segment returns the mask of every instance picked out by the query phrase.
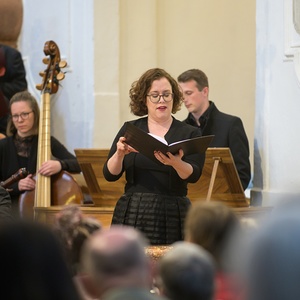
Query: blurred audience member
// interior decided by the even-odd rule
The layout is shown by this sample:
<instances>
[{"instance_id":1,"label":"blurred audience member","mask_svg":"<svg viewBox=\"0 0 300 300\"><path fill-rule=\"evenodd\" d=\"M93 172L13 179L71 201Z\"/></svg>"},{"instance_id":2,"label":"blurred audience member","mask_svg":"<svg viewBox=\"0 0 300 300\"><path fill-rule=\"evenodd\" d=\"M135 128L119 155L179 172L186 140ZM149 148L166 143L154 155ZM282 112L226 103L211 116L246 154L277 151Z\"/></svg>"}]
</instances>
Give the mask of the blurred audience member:
<instances>
[{"instance_id":1,"label":"blurred audience member","mask_svg":"<svg viewBox=\"0 0 300 300\"><path fill-rule=\"evenodd\" d=\"M259 228L259 224L257 220L253 218L249 217L241 217L240 220L241 225L242 229L243 229L251 233L254 232L256 232Z\"/></svg>"},{"instance_id":2,"label":"blurred audience member","mask_svg":"<svg viewBox=\"0 0 300 300\"><path fill-rule=\"evenodd\" d=\"M75 229L74 229L72 237L71 250L71 257L73 269L74 274L78 274L79 270L80 272L80 267L81 251L86 240L96 231L100 230L102 227L100 222L93 218L89 217L84 217Z\"/></svg>"},{"instance_id":3,"label":"blurred audience member","mask_svg":"<svg viewBox=\"0 0 300 300\"><path fill-rule=\"evenodd\" d=\"M10 222L0 227L0 254L2 258L0 277L1 287L1 298L13 300L56 300L60 299L69 300L75 300L79 298L74 282L65 262L61 247L57 239L51 229L39 223L32 223L17 221L15 222Z\"/></svg>"},{"instance_id":4,"label":"blurred audience member","mask_svg":"<svg viewBox=\"0 0 300 300\"><path fill-rule=\"evenodd\" d=\"M170 251L163 256L158 263L158 270L157 283L160 293L171 300L180 300L184 299L193 300L212 300L214 293L214 280L215 270L214 261L210 254L203 248L195 244L184 242L178 242L173 245Z\"/></svg>"},{"instance_id":5,"label":"blurred audience member","mask_svg":"<svg viewBox=\"0 0 300 300\"><path fill-rule=\"evenodd\" d=\"M68 205L64 207L63 207L59 213L57 214L55 222L53 226L55 232L59 238L63 246L63 248L65 252L66 259L68 259L69 263L70 264L71 264L70 253L70 251L72 243L72 237L74 229L75 228L76 228L81 221L83 217L82 211L81 211L79 206L77 205Z\"/></svg>"},{"instance_id":6,"label":"blurred audience member","mask_svg":"<svg viewBox=\"0 0 300 300\"><path fill-rule=\"evenodd\" d=\"M83 245L86 240L93 232L102 228L101 223L96 219L84 216L81 211L80 206L76 205L67 205L58 213L54 227L54 231L59 237L63 245L65 252L66 257L68 261L73 275L77 275L80 262L81 250Z\"/></svg>"},{"instance_id":7,"label":"blurred audience member","mask_svg":"<svg viewBox=\"0 0 300 300\"><path fill-rule=\"evenodd\" d=\"M13 95L18 92L23 91L27 89L26 73L21 54L19 51L11 47L4 45L0 45L0 139L6 136L6 130L9 111L9 102Z\"/></svg>"},{"instance_id":8,"label":"blurred audience member","mask_svg":"<svg viewBox=\"0 0 300 300\"><path fill-rule=\"evenodd\" d=\"M96 300L97 293L97 289L92 283L86 276L84 272L81 272L81 265L82 265L81 261L82 251L84 244L94 232L101 229L101 225L98 221L94 219L89 217L84 217L80 223L74 231L72 239L71 252L71 261L73 269L73 273L75 282L80 294L82 295L82 299L88 300L92 298Z\"/></svg>"},{"instance_id":9,"label":"blurred audience member","mask_svg":"<svg viewBox=\"0 0 300 300\"><path fill-rule=\"evenodd\" d=\"M11 199L9 193L4 188L0 186L0 223L13 219L11 207Z\"/></svg>"},{"instance_id":10,"label":"blurred audience member","mask_svg":"<svg viewBox=\"0 0 300 300\"><path fill-rule=\"evenodd\" d=\"M291 300L298 299L300 292L299 278L300 278L300 218L299 214L300 208L299 198L295 201L288 201L283 205L278 206L270 216L263 224L252 241L250 250L247 256L246 272L248 281L248 292L247 300Z\"/></svg>"},{"instance_id":11,"label":"blurred audience member","mask_svg":"<svg viewBox=\"0 0 300 300\"><path fill-rule=\"evenodd\" d=\"M145 248L148 244L141 233L135 228L125 226L113 225L108 229L104 229L99 232L94 233L90 238L85 245L83 255L83 261L85 270L90 276L98 290L98 294L101 300L122 300L127 299L136 300L140 299L149 300L160 299L159 297L151 294L150 290L152 286L152 278L150 262L149 258L145 255Z\"/></svg>"},{"instance_id":12,"label":"blurred audience member","mask_svg":"<svg viewBox=\"0 0 300 300\"><path fill-rule=\"evenodd\" d=\"M61 210L57 216L56 222L54 226L54 230L61 240L65 253L65 257L71 271L78 290L81 296L81 299L87 300L88 299L96 299L97 293L91 281L86 278L85 274L81 272L81 254L83 246L92 233L102 228L101 223L97 220L83 215L79 206L73 205L68 205Z\"/></svg>"},{"instance_id":13,"label":"blurred audience member","mask_svg":"<svg viewBox=\"0 0 300 300\"><path fill-rule=\"evenodd\" d=\"M232 261L228 259L228 254L232 249L232 243L240 231L241 225L239 220L231 208L221 203L215 202L200 202L193 205L188 213L185 226L185 239L190 242L200 245L210 253L214 258L217 266L216 281L216 293L214 299L223 300L230 300L243 299L244 295L244 287L231 268Z\"/></svg>"}]
</instances>

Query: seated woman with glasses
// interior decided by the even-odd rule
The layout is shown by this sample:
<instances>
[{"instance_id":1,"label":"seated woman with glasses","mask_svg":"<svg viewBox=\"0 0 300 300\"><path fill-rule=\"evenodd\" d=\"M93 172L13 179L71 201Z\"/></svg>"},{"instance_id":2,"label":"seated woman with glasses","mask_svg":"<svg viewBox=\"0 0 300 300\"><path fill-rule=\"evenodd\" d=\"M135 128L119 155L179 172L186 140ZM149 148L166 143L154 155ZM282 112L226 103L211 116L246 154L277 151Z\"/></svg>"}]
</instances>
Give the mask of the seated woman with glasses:
<instances>
[{"instance_id":1,"label":"seated woman with glasses","mask_svg":"<svg viewBox=\"0 0 300 300\"><path fill-rule=\"evenodd\" d=\"M184 222L187 211L191 204L190 200L186 197L187 193L187 184L198 181L201 174L204 162L204 154L185 155L181 149L175 156L170 153L166 155L158 151L154 152L157 162L151 160L126 144L125 132L127 123L126 121L113 141L106 163L103 168L104 177L109 181L117 181L125 171L126 175L126 181L125 192L117 202L113 215L112 224L120 224L132 226L142 231L152 245L167 245L183 239ZM172 115L180 109L182 102L182 94L175 79L162 69L156 68L146 71L137 81L132 84L129 94L131 99L130 104L131 111L134 115L143 117L129 122L146 132L165 139L168 144L181 140L197 137L201 135L199 129L175 119Z\"/></svg>"},{"instance_id":2,"label":"seated woman with glasses","mask_svg":"<svg viewBox=\"0 0 300 300\"><path fill-rule=\"evenodd\" d=\"M13 208L17 208L18 198L21 193L35 188L35 181L32 175L36 173L37 157L38 134L39 114L39 108L36 100L29 92L25 91L14 94L10 101L10 116L7 127L7 138L0 140L0 181L4 181L13 175L21 168L26 168L29 174L26 178L20 180L9 187L9 191L12 199ZM44 162L39 171L41 175L50 176L56 174L63 170L73 173L77 173L81 172L80 167L75 156L68 151L56 138L51 137L51 153L55 159Z\"/></svg>"}]
</instances>

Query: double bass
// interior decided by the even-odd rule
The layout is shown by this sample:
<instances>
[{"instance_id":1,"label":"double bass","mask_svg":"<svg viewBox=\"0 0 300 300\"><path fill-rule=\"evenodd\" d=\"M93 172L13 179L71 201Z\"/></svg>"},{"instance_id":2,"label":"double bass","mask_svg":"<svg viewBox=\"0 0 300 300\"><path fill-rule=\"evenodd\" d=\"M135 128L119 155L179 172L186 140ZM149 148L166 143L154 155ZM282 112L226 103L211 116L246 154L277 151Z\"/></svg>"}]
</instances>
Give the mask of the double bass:
<instances>
[{"instance_id":1,"label":"double bass","mask_svg":"<svg viewBox=\"0 0 300 300\"><path fill-rule=\"evenodd\" d=\"M42 175L37 172L40 168L42 163L51 159L51 123L51 114L50 109L51 95L57 92L59 87L59 82L64 79L65 75L61 69L67 66L66 61L61 61L59 48L55 42L50 40L45 43L44 48L44 53L47 57L42 60L47 65L47 69L39 74L44 78L41 84L36 85L36 88L41 91L40 114L38 137L37 164L36 169L36 173L34 177L36 184L35 190L26 192L20 195L19 202L19 211L21 217L30 218L34 217L34 207L42 207L59 206L74 203L80 204L83 200L83 194L81 189L77 182L71 174L66 171L62 171L50 177Z\"/></svg>"}]
</instances>

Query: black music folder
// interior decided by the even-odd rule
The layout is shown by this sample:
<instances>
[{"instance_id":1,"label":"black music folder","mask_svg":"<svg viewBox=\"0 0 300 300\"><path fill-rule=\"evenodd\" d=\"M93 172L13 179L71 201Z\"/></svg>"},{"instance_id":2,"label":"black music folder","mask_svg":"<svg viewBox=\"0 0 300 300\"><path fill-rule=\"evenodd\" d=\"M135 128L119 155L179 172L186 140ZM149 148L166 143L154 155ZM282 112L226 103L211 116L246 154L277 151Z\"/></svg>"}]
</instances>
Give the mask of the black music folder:
<instances>
[{"instance_id":1,"label":"black music folder","mask_svg":"<svg viewBox=\"0 0 300 300\"><path fill-rule=\"evenodd\" d=\"M154 161L160 163L154 156L154 151L160 151L166 155L167 152L174 154L178 153L181 148L185 154L183 155L188 155L198 153L204 153L213 139L214 135L204 136L183 140L169 144L169 145L162 139L160 140L156 138L132 124L131 123L127 123L125 132L124 136L126 139L125 143L132 147L140 153L146 156Z\"/></svg>"}]
</instances>

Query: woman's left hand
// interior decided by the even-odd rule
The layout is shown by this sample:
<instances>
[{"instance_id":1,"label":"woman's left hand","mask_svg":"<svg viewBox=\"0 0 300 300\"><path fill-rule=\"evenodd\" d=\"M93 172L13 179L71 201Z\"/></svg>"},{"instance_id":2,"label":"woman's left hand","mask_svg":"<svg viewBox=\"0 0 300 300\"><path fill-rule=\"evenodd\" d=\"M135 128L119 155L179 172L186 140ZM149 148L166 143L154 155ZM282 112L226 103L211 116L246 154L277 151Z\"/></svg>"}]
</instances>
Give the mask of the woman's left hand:
<instances>
[{"instance_id":1,"label":"woman's left hand","mask_svg":"<svg viewBox=\"0 0 300 300\"><path fill-rule=\"evenodd\" d=\"M192 174L193 170L192 166L188 163L182 160L182 158L184 155L184 153L182 149L180 149L178 154L174 155L169 152L165 156L162 152L158 151L155 151L154 154L155 156L162 164L173 167L179 176L181 178L185 180L186 179Z\"/></svg>"},{"instance_id":2,"label":"woman's left hand","mask_svg":"<svg viewBox=\"0 0 300 300\"><path fill-rule=\"evenodd\" d=\"M159 160L162 164L166 165L173 166L173 167L179 163L183 162L182 161L182 158L184 154L183 150L181 149L180 149L178 154L174 155L172 153L168 152L167 155L165 155L161 152L160 151L156 151L154 152L154 156L155 156L157 160Z\"/></svg>"},{"instance_id":3,"label":"woman's left hand","mask_svg":"<svg viewBox=\"0 0 300 300\"><path fill-rule=\"evenodd\" d=\"M38 172L42 175L46 176L50 176L56 174L61 171L62 167L60 162L56 160L50 160L43 163L42 163L41 167Z\"/></svg>"}]
</instances>

